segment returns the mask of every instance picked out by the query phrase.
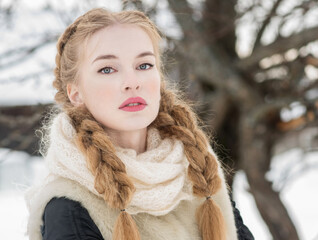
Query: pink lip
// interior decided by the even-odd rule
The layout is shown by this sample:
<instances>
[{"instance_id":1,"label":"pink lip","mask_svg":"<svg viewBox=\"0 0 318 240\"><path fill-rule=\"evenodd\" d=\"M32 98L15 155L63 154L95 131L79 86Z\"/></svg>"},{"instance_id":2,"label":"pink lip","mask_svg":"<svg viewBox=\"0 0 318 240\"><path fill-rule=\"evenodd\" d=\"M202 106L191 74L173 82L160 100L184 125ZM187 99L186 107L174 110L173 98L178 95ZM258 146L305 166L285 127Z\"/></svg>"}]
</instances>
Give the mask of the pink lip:
<instances>
[{"instance_id":1,"label":"pink lip","mask_svg":"<svg viewBox=\"0 0 318 240\"><path fill-rule=\"evenodd\" d=\"M121 109L125 111L139 111L145 108L147 104L145 100L143 98L139 97L134 97L136 98L130 98L125 101L120 105L119 109ZM140 103L140 105L132 106L128 106L126 105L130 104L133 103Z\"/></svg>"}]
</instances>

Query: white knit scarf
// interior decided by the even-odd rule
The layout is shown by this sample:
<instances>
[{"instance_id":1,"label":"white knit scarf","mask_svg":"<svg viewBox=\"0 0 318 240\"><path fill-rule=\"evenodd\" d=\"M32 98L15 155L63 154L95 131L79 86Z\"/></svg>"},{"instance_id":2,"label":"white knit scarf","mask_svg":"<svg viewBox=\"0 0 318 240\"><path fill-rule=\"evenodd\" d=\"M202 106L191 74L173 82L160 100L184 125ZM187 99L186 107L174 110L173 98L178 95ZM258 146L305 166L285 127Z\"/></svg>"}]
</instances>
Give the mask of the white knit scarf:
<instances>
[{"instance_id":1,"label":"white knit scarf","mask_svg":"<svg viewBox=\"0 0 318 240\"><path fill-rule=\"evenodd\" d=\"M158 129L153 128L149 128L147 132L147 151L138 155L134 149L125 149L115 145L117 155L125 165L127 174L134 183L136 190L130 203L126 209L127 213L134 214L145 212L157 216L166 214L175 208L183 200L192 200L194 197L192 193L192 185L187 176L188 161L184 153L184 148L183 143L179 140L165 139L161 139ZM79 183L98 196L102 196L94 189L94 177L87 167L85 156L80 152L75 143L75 130L71 124L68 115L61 113L55 117L51 127L50 136L50 144L46 158L46 162L51 176L48 179L52 180L52 176L59 176L73 180Z\"/></svg>"}]
</instances>

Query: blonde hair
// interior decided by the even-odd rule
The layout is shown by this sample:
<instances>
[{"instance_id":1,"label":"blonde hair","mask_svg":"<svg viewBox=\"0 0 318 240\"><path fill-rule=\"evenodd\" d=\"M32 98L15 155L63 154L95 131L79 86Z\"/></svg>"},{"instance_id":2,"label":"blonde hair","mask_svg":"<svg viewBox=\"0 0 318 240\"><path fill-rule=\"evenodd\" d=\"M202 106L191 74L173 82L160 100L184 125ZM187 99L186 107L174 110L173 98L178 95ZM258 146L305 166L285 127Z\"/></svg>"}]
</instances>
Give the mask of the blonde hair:
<instances>
[{"instance_id":1,"label":"blonde hair","mask_svg":"<svg viewBox=\"0 0 318 240\"><path fill-rule=\"evenodd\" d=\"M64 111L68 114L77 133L76 140L79 148L86 157L89 169L95 177L95 189L103 196L105 201L112 207L121 210L113 231L113 240L135 240L140 238L137 226L133 219L125 210L135 192L135 187L126 172L125 166L116 155L115 149L110 139L105 132L103 126L95 120L91 113L84 107L74 107L68 98L66 87L68 83L76 81L78 64L81 56L80 47L87 39L100 29L116 24L130 24L141 27L152 40L157 63L160 69L160 58L159 43L161 39L160 34L155 25L140 11L125 11L113 13L101 8L97 8L90 11L81 16L72 24L68 27L58 40L57 47L55 78L53 85L57 90L55 97L56 102L62 105ZM218 164L216 159L208 150L209 141L204 133L200 128L197 121L197 117L188 105L177 96L174 92L166 87L162 70L160 70L161 78L161 98L158 116L150 125L159 129L161 137L167 137L179 139L183 142L186 156L189 162L188 175L193 184L193 193L200 197L206 197L206 201L197 209L197 221L203 240L221 240L226 239L224 219L220 210L211 197L221 188L221 179L218 173Z\"/></svg>"}]
</instances>

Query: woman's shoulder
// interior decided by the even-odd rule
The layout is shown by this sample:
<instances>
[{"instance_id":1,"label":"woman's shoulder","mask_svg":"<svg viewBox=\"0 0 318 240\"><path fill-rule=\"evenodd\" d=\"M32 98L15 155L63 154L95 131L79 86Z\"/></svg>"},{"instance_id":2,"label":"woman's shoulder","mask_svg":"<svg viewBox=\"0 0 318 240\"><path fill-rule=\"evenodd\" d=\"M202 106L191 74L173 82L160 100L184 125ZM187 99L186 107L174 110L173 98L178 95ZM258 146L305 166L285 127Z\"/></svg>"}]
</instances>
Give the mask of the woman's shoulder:
<instances>
[{"instance_id":1,"label":"woman's shoulder","mask_svg":"<svg viewBox=\"0 0 318 240\"><path fill-rule=\"evenodd\" d=\"M50 200L47 204L44 211L43 216L43 224L41 228L42 237L47 240L58 239L65 239L68 237L73 236L67 239L87 239L87 235L91 237L90 239L94 239L99 240L103 239L102 235L86 209L78 202L64 197L55 197Z\"/></svg>"},{"instance_id":2,"label":"woman's shoulder","mask_svg":"<svg viewBox=\"0 0 318 240\"><path fill-rule=\"evenodd\" d=\"M53 197L47 204L45 210L48 211L56 210L61 209L71 208L71 209L79 207L82 207L80 203L76 201L69 199L66 197Z\"/></svg>"},{"instance_id":3,"label":"woman's shoulder","mask_svg":"<svg viewBox=\"0 0 318 240\"><path fill-rule=\"evenodd\" d=\"M239 209L236 206L236 205L235 201L231 198L231 201L233 209L235 220L236 227L237 229L238 239L241 240L254 240L254 236L253 235L247 226L245 225L240 213Z\"/></svg>"}]
</instances>

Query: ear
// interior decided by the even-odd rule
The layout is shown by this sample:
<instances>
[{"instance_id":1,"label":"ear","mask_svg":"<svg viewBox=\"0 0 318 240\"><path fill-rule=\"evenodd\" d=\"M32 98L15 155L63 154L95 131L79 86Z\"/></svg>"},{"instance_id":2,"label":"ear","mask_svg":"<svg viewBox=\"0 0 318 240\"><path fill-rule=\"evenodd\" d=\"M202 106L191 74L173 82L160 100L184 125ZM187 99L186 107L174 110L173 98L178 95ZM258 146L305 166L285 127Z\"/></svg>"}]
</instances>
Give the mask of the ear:
<instances>
[{"instance_id":1,"label":"ear","mask_svg":"<svg viewBox=\"0 0 318 240\"><path fill-rule=\"evenodd\" d=\"M79 89L77 84L72 83L68 83L67 86L67 91L68 97L73 105L77 107L78 106L82 105L84 103L81 96Z\"/></svg>"}]
</instances>

